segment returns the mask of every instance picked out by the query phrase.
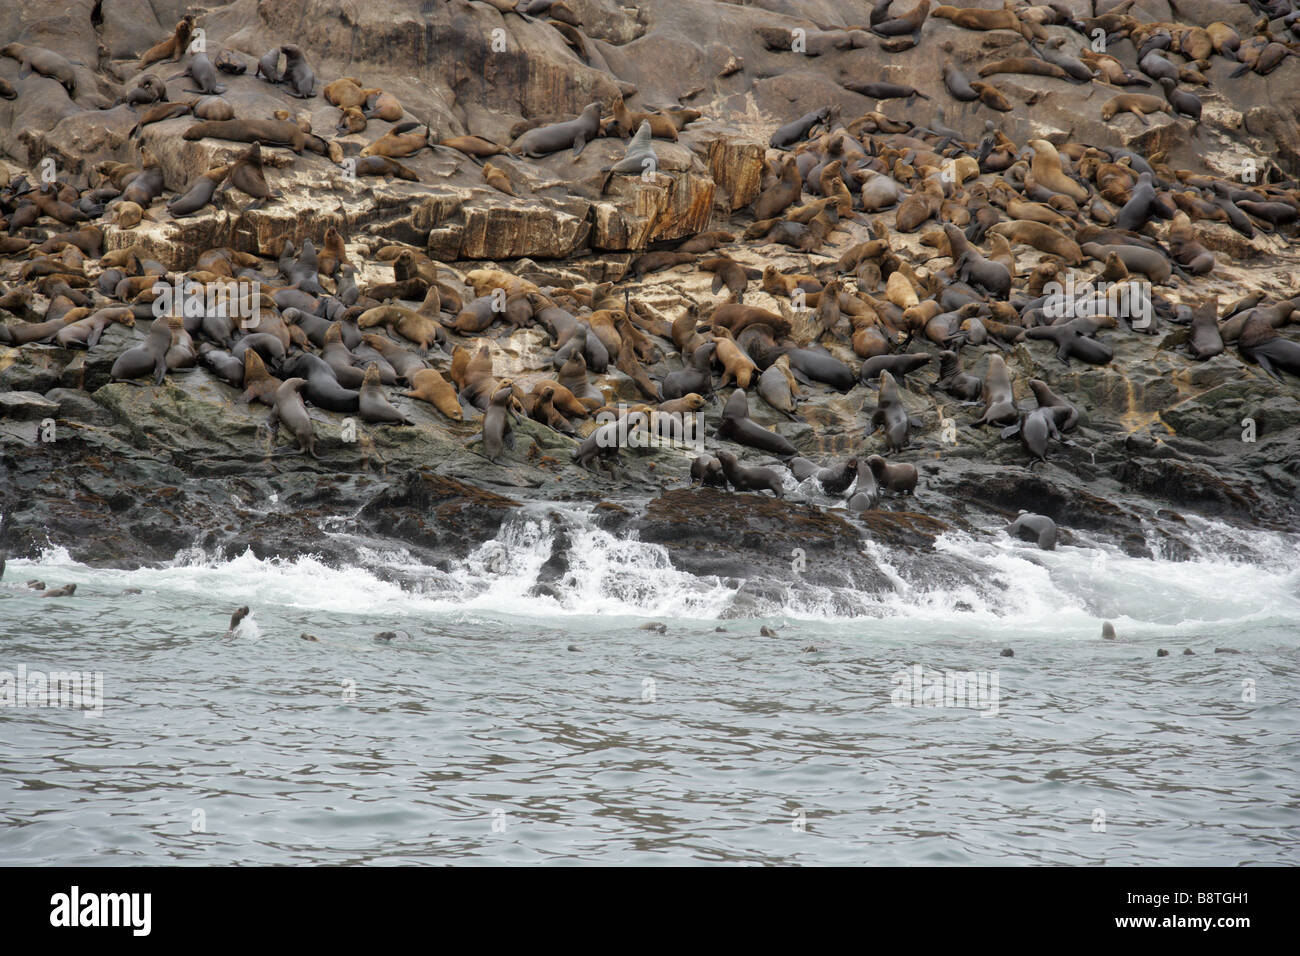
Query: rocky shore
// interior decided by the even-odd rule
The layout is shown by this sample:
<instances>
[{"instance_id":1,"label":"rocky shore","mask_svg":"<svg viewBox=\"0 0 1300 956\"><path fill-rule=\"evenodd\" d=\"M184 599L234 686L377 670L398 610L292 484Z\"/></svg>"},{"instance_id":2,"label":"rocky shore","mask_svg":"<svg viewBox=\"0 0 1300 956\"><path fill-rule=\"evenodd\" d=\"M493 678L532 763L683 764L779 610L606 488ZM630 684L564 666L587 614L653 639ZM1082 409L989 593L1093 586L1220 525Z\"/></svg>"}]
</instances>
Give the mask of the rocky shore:
<instances>
[{"instance_id":1,"label":"rocky shore","mask_svg":"<svg viewBox=\"0 0 1300 956\"><path fill-rule=\"evenodd\" d=\"M897 121L946 126L978 145L989 119L1018 147L1033 139L1132 150L1204 176L1236 177L1246 159L1283 186L1300 172L1300 62L1290 56L1271 74L1228 78L1233 63L1214 56L1200 129L1165 113L1102 122L1098 105L1121 90L1024 74L993 77L1017 107L1007 114L952 99L942 80L945 60L967 69L1025 50L1015 31L969 31L931 15L915 48L888 54L866 30L872 5L789 0L758 3L568 0L582 52L547 17L504 13L486 3L236 1L193 10L212 50L234 50L250 70L221 78L236 117L305 112L313 130L340 147L341 158L263 148L266 178L279 195L256 209L234 189L192 218L173 219L160 200L131 228L101 217L102 255L126 249L177 274L217 247L258 256L269 284L285 244L323 246L327 229L341 232L361 290L395 281L391 263L375 256L386 245L411 246L458 277L495 268L543 288L584 289L603 283L666 326L693 308L703 319L727 297L693 261L637 278L630 270L639 255L715 229L737 236L719 250L746 269L825 274L845 252L885 231L925 297L952 283L947 254L897 227L897 208L843 217L815 251L740 239L780 152L767 145L776 127L821 107L838 107L845 122L875 110ZM269 411L200 365L169 372L163 382L111 380L115 360L148 337L151 321L109 326L89 350L48 343L0 344L0 553L28 557L54 545L89 565L127 567L168 562L187 549L265 557L311 554L348 566L364 542L399 543L425 564L446 569L498 534L504 520L531 502L581 502L602 529L663 546L678 569L746 581L756 594L790 585L796 552L806 581L869 592L892 588L878 549L911 580L979 578L981 573L933 547L944 532L995 533L1021 509L1053 518L1063 543L1104 540L1135 556L1191 557L1188 515L1249 529L1300 530L1300 378L1270 378L1231 345L1205 362L1187 356L1188 327L1158 316L1152 329L1101 332L1115 357L1104 365L1062 363L1047 340L958 345L966 369L983 377L992 354L1005 360L1020 404L1033 408L1028 382L1039 379L1078 410L1078 426L1037 466L1020 442L972 425L983 409L934 389L934 363L908 376L901 403L914 419L909 447L894 452L870 425L877 389L802 385L796 421L749 393L749 414L818 464L878 454L919 468L915 495L882 494L876 508L856 514L806 481L782 498L691 485L692 448L622 449L614 472L578 467L572 452L595 423L584 419L573 437L520 415L512 448L494 462L482 450L483 419L468 405L460 423L390 387L386 392L414 426L374 424L312 406L316 459L266 428ZM191 115L134 128L144 108L113 104L143 71L137 60L187 12L184 3L75 2L53 15L37 0L20 0L0 16L0 42L46 46L73 62L75 91L4 58L0 73L17 95L0 103L0 147L8 184L25 175L36 184L46 159L61 179L87 190L97 164L156 158L169 196L247 150L244 143L182 139ZM391 93L440 139L471 134L504 144L521 119L576 116L591 101L691 107L702 114L673 143L656 139L657 177L617 176L602 194L603 169L623 157L627 142L612 135L538 159L502 156L516 195L490 189L477 162L445 146L402 159L420 181L350 176L347 161L394 124L372 121L364 133L336 134L339 111L322 96L297 100L252 75L263 51L291 41L308 53L320 85L348 75ZM1192 223L1195 239L1216 256L1212 273L1153 287L1171 305L1297 296L1295 225L1248 236L1209 219ZM536 323L447 336L426 360L445 374L454 348L490 344L494 375L522 386L553 377L551 335ZM1246 38L1258 17L1248 4L1146 0L1127 11L1141 22L1232 23ZM33 255L27 249L2 259L0 323L39 322L51 303L21 272ZM769 48L757 27L847 37L816 56ZM727 449L785 472L775 457L715 436L729 386L705 410L707 453ZM867 99L842 84L877 79L912 85L929 99ZM611 403L646 400L614 363L591 379ZM808 337L807 318L751 281L743 303L795 318L794 340ZM684 364L671 338L660 335L645 369L655 383ZM38 243L75 226L46 218L8 233ZM821 343L856 371L862 361L842 335ZM1017 245L1017 288L1045 255ZM1122 37L1108 51L1134 70L1137 49ZM907 347L934 357L941 347L917 334ZM1068 0L1075 18L1101 16L1087 1ZM185 66L165 61L148 68L166 80ZM89 255L82 273L92 286L102 270ZM549 574L566 564L561 534ZM1063 25L1049 31L1082 42Z\"/></svg>"}]
</instances>

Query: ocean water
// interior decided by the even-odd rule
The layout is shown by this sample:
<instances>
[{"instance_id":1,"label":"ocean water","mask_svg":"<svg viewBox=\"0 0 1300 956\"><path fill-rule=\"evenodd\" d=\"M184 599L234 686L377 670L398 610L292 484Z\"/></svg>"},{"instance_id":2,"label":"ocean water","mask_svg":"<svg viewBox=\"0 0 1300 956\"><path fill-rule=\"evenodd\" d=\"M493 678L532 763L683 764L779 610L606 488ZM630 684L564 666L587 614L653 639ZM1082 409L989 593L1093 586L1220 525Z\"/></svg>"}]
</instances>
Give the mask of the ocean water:
<instances>
[{"instance_id":1,"label":"ocean water","mask_svg":"<svg viewBox=\"0 0 1300 956\"><path fill-rule=\"evenodd\" d=\"M662 548L613 538L570 512L573 562L551 598L527 596L554 541L553 509L527 510L451 572L422 567L400 549L358 545L356 566L184 553L166 568L130 571L87 568L54 549L35 561L11 560L0 588L0 864L661 864L1294 864L1300 862L1300 538L1195 523L1193 561L1134 559L1101 545L1044 552L1006 538L943 537L940 549L987 569L987 588L932 585L895 573L897 592L879 598L807 587L757 616L736 617L735 582L700 580L675 571ZM86 695L41 707L42 677L86 673ZM78 585L74 598L46 599L22 584ZM230 612L242 604L253 613L228 635ZM1101 640L1101 621L1113 621L1118 640Z\"/></svg>"}]
</instances>

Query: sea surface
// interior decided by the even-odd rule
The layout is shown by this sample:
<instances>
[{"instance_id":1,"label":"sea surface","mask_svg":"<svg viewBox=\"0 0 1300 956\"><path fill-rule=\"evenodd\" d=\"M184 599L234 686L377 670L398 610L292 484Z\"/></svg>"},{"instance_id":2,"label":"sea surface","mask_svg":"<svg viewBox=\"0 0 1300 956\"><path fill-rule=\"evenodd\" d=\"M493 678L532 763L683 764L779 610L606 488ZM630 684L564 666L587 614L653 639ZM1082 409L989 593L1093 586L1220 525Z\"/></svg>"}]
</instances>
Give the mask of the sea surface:
<instances>
[{"instance_id":1,"label":"sea surface","mask_svg":"<svg viewBox=\"0 0 1300 956\"><path fill-rule=\"evenodd\" d=\"M1133 559L1103 545L1042 551L1002 536L941 538L941 549L987 569L989 588L930 586L897 578L898 591L881 598L800 589L783 604L737 617L736 582L699 580L674 570L664 550L588 528L574 540L574 563L551 597L528 597L556 532L542 510L525 513L456 569L423 568L402 550L358 546L356 566L182 553L169 567L133 571L86 568L54 548L35 561L11 560L0 587L0 864L994 864L1300 864L1300 538L1193 523L1198 556L1189 561ZM39 707L51 673L86 673L85 694ZM75 597L45 599L23 583L77 584ZM229 634L231 611L243 604L253 613ZM1112 621L1118 639L1101 640L1101 621Z\"/></svg>"}]
</instances>

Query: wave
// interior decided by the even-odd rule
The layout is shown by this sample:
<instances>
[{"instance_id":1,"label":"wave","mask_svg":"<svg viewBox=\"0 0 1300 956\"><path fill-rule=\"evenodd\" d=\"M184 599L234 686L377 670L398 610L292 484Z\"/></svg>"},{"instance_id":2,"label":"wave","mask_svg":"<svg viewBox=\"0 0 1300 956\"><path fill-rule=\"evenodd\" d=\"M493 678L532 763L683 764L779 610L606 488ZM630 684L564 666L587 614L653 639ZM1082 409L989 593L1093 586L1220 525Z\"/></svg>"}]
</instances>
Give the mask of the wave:
<instances>
[{"instance_id":1,"label":"wave","mask_svg":"<svg viewBox=\"0 0 1300 956\"><path fill-rule=\"evenodd\" d=\"M1193 555L1185 560L1134 558L1105 542L1074 536L1085 543L1046 552L1002 534L978 537L952 532L937 539L936 551L949 558L947 574L928 574L925 562L869 541L863 546L893 587L879 594L793 581L782 593L749 594L744 581L695 576L674 567L666 549L596 528L587 509L546 503L509 515L499 534L447 569L423 565L401 546L358 545L355 565L338 568L312 556L261 559L249 552L232 557L196 550L183 551L168 567L128 571L91 568L74 562L63 548L51 548L34 561L11 560L13 571L24 567L83 586L120 585L202 598L220 593L223 601L314 610L344 615L442 615L463 612L525 617L578 616L712 620L736 616L826 622L883 619L900 630L945 628L955 634L998 634L1013 626L1018 633L1096 638L1100 619L1128 633L1150 630L1193 633L1232 624L1300 624L1300 571L1291 560L1297 549L1297 535L1243 530L1198 518L1187 527ZM969 573L954 580L952 566L966 567Z\"/></svg>"}]
</instances>

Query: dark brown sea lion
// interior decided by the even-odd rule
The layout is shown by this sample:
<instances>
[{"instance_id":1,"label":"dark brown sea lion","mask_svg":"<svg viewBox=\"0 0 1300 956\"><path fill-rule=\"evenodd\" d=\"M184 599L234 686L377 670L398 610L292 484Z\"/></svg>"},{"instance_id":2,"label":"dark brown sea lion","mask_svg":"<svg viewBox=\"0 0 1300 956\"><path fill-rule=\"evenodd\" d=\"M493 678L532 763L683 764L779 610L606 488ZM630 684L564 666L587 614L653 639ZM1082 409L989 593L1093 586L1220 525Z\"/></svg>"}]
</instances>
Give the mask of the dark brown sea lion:
<instances>
[{"instance_id":1,"label":"dark brown sea lion","mask_svg":"<svg viewBox=\"0 0 1300 956\"><path fill-rule=\"evenodd\" d=\"M306 379L295 377L283 381L276 390L271 419L274 431L281 424L287 426L294 435L302 452L316 458L314 430L301 394L302 389L308 384Z\"/></svg>"},{"instance_id":2,"label":"dark brown sea lion","mask_svg":"<svg viewBox=\"0 0 1300 956\"><path fill-rule=\"evenodd\" d=\"M798 453L796 447L782 436L763 427L749 417L747 397L743 388L737 388L732 394L724 407L721 419L714 435L720 439L726 439L765 451L782 458L791 457Z\"/></svg>"},{"instance_id":3,"label":"dark brown sea lion","mask_svg":"<svg viewBox=\"0 0 1300 956\"><path fill-rule=\"evenodd\" d=\"M585 145L599 134L601 107L597 101L587 105L579 116L572 120L528 130L511 145L513 154L537 158L572 147L575 158L580 155Z\"/></svg>"},{"instance_id":4,"label":"dark brown sea lion","mask_svg":"<svg viewBox=\"0 0 1300 956\"><path fill-rule=\"evenodd\" d=\"M281 45L280 51L284 53L286 62L285 69L282 79L289 87L290 95L303 99L315 97L316 76L307 62L301 49L295 44Z\"/></svg>"},{"instance_id":5,"label":"dark brown sea lion","mask_svg":"<svg viewBox=\"0 0 1300 956\"><path fill-rule=\"evenodd\" d=\"M732 452L724 450L718 452L717 457L727 482L738 491L753 491L770 490L778 498L784 498L784 484L780 475L776 470L771 468L743 465Z\"/></svg>"}]
</instances>

